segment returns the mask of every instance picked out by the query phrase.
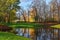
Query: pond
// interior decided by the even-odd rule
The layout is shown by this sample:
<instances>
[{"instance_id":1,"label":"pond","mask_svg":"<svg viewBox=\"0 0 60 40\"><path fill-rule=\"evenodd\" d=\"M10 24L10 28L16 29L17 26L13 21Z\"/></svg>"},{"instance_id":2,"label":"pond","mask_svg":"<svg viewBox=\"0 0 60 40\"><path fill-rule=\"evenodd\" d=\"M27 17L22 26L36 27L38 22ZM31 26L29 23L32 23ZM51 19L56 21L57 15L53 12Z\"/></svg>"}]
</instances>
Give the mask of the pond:
<instances>
[{"instance_id":1,"label":"pond","mask_svg":"<svg viewBox=\"0 0 60 40\"><path fill-rule=\"evenodd\" d=\"M52 29L40 28L15 28L15 31L18 33L15 35L25 36L23 37L31 38L33 40L59 40L60 34L60 29Z\"/></svg>"}]
</instances>

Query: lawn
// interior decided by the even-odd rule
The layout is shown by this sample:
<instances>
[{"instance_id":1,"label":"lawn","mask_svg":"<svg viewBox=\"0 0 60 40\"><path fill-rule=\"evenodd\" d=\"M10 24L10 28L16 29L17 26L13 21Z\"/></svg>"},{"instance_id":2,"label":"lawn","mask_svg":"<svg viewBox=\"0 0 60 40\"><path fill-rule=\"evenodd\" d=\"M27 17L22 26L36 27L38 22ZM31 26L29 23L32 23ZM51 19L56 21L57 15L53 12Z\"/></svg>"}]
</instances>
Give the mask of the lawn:
<instances>
[{"instance_id":1,"label":"lawn","mask_svg":"<svg viewBox=\"0 0 60 40\"><path fill-rule=\"evenodd\" d=\"M27 38L20 36L18 36L12 33L4 32L0 32L0 40L32 40Z\"/></svg>"},{"instance_id":2,"label":"lawn","mask_svg":"<svg viewBox=\"0 0 60 40\"><path fill-rule=\"evenodd\" d=\"M43 25L36 23L31 23L21 22L19 23L6 23L4 24L10 26L8 27L19 28L34 28L43 27Z\"/></svg>"},{"instance_id":3,"label":"lawn","mask_svg":"<svg viewBox=\"0 0 60 40\"><path fill-rule=\"evenodd\" d=\"M56 25L50 27L55 28L56 28L60 29L60 24Z\"/></svg>"}]
</instances>

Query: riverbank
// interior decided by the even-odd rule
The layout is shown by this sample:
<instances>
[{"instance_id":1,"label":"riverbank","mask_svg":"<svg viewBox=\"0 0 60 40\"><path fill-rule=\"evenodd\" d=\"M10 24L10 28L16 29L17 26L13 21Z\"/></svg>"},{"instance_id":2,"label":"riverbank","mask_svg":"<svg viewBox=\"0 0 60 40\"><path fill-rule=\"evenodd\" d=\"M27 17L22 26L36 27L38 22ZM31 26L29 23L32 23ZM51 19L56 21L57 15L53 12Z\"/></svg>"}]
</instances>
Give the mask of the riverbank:
<instances>
[{"instance_id":1,"label":"riverbank","mask_svg":"<svg viewBox=\"0 0 60 40\"><path fill-rule=\"evenodd\" d=\"M12 33L4 32L0 32L0 40L32 40L27 38L26 37L18 36Z\"/></svg>"}]
</instances>

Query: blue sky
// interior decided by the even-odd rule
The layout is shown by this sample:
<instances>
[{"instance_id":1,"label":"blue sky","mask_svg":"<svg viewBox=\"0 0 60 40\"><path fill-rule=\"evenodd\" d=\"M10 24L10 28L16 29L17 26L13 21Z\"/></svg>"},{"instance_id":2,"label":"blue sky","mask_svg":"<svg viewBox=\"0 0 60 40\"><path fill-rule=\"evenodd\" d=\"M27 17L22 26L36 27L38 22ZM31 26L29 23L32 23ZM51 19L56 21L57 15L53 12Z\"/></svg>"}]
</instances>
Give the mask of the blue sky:
<instances>
[{"instance_id":1,"label":"blue sky","mask_svg":"<svg viewBox=\"0 0 60 40\"><path fill-rule=\"evenodd\" d=\"M31 4L32 0L20 0L21 3L19 4L23 9L27 10ZM47 4L51 1L47 0L46 0Z\"/></svg>"},{"instance_id":2,"label":"blue sky","mask_svg":"<svg viewBox=\"0 0 60 40\"><path fill-rule=\"evenodd\" d=\"M20 2L20 6L24 9L28 9L31 4L32 0L20 0L21 4Z\"/></svg>"},{"instance_id":3,"label":"blue sky","mask_svg":"<svg viewBox=\"0 0 60 40\"><path fill-rule=\"evenodd\" d=\"M46 0L47 5L51 0Z\"/></svg>"}]
</instances>

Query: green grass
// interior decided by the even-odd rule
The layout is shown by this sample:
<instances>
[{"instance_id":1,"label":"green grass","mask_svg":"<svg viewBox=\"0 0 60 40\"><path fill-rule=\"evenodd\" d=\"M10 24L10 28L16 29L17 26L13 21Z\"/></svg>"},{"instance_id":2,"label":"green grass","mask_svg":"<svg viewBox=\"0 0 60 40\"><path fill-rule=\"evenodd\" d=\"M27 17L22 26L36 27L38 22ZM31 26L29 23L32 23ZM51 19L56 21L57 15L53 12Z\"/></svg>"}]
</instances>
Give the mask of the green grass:
<instances>
[{"instance_id":1,"label":"green grass","mask_svg":"<svg viewBox=\"0 0 60 40\"><path fill-rule=\"evenodd\" d=\"M60 29L60 24L56 25L50 27L55 28Z\"/></svg>"},{"instance_id":2,"label":"green grass","mask_svg":"<svg viewBox=\"0 0 60 40\"><path fill-rule=\"evenodd\" d=\"M4 32L0 32L0 40L32 40L27 38L20 36L18 36L12 33Z\"/></svg>"},{"instance_id":3,"label":"green grass","mask_svg":"<svg viewBox=\"0 0 60 40\"><path fill-rule=\"evenodd\" d=\"M13 28L41 28L45 26L43 25L38 23L28 22L20 22L18 23L1 23L3 24Z\"/></svg>"},{"instance_id":4,"label":"green grass","mask_svg":"<svg viewBox=\"0 0 60 40\"><path fill-rule=\"evenodd\" d=\"M4 24L10 26L8 27L19 28L36 28L43 27L43 25L36 23L29 23L25 22L22 22L18 23L6 23Z\"/></svg>"}]
</instances>

